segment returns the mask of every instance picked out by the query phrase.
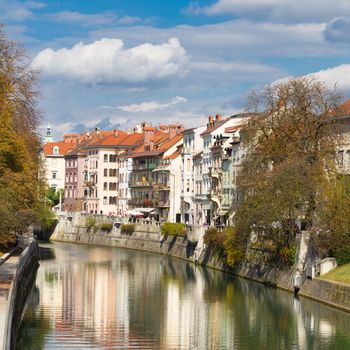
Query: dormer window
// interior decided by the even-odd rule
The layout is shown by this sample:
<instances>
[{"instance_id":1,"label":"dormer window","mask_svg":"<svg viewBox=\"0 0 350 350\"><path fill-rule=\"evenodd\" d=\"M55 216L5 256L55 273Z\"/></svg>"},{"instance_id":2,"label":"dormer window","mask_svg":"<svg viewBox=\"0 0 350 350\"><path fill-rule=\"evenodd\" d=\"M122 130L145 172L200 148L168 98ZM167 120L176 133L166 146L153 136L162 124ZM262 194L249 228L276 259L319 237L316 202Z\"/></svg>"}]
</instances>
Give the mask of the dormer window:
<instances>
[{"instance_id":1,"label":"dormer window","mask_svg":"<svg viewBox=\"0 0 350 350\"><path fill-rule=\"evenodd\" d=\"M58 146L54 146L53 149L53 154L55 155L59 155L59 147Z\"/></svg>"}]
</instances>

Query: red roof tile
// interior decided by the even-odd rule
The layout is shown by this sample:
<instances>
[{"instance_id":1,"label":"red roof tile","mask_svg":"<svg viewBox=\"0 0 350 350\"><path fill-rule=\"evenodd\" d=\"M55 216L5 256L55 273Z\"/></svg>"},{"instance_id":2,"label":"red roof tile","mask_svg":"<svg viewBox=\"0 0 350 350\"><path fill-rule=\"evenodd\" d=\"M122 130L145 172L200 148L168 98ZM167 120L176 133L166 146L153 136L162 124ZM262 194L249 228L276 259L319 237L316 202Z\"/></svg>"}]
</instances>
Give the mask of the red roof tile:
<instances>
[{"instance_id":1,"label":"red roof tile","mask_svg":"<svg viewBox=\"0 0 350 350\"><path fill-rule=\"evenodd\" d=\"M43 151L46 156L50 155L54 155L54 154L53 150L56 145L59 149L59 154L57 155L63 156L69 152L71 150L77 145L73 143L68 143L61 141L58 142L52 142L46 143L43 147Z\"/></svg>"}]
</instances>

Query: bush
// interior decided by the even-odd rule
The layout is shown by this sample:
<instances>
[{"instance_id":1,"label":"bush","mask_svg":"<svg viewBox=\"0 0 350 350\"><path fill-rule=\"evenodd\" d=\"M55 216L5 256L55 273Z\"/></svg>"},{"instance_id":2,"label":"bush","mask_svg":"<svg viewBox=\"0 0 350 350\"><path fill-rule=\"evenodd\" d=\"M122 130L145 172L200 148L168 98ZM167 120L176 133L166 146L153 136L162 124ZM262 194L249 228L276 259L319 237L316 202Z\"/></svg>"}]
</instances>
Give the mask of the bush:
<instances>
[{"instance_id":1,"label":"bush","mask_svg":"<svg viewBox=\"0 0 350 350\"><path fill-rule=\"evenodd\" d=\"M88 216L86 219L85 223L85 227L89 229L90 229L95 226L96 222L96 219L92 216Z\"/></svg>"},{"instance_id":2,"label":"bush","mask_svg":"<svg viewBox=\"0 0 350 350\"><path fill-rule=\"evenodd\" d=\"M224 241L225 237L223 232L218 232L216 228L212 227L211 227L206 230L206 231L204 235L204 242L209 249L213 251L223 251L224 249Z\"/></svg>"},{"instance_id":3,"label":"bush","mask_svg":"<svg viewBox=\"0 0 350 350\"><path fill-rule=\"evenodd\" d=\"M223 231L224 238L223 245L226 255L226 263L229 267L233 267L238 264L244 259L245 255L245 251L244 246L237 236L234 227L230 226L227 226Z\"/></svg>"},{"instance_id":4,"label":"bush","mask_svg":"<svg viewBox=\"0 0 350 350\"><path fill-rule=\"evenodd\" d=\"M296 247L297 246L293 245L289 247L286 246L281 248L279 252L279 256L284 264L290 266L294 264L296 259Z\"/></svg>"},{"instance_id":5,"label":"bush","mask_svg":"<svg viewBox=\"0 0 350 350\"><path fill-rule=\"evenodd\" d=\"M178 236L185 237L187 236L187 232L185 224L179 223L178 223L164 222L161 227L161 231L162 235L167 236L169 235L174 236Z\"/></svg>"},{"instance_id":6,"label":"bush","mask_svg":"<svg viewBox=\"0 0 350 350\"><path fill-rule=\"evenodd\" d=\"M337 249L334 253L338 265L342 265L350 263L350 246L345 246L347 247Z\"/></svg>"},{"instance_id":7,"label":"bush","mask_svg":"<svg viewBox=\"0 0 350 350\"><path fill-rule=\"evenodd\" d=\"M103 231L110 232L112 229L113 228L113 224L111 223L103 223L100 225L100 229Z\"/></svg>"},{"instance_id":8,"label":"bush","mask_svg":"<svg viewBox=\"0 0 350 350\"><path fill-rule=\"evenodd\" d=\"M131 235L134 232L135 228L135 224L122 224L121 227L121 233L123 234L127 234Z\"/></svg>"}]
</instances>

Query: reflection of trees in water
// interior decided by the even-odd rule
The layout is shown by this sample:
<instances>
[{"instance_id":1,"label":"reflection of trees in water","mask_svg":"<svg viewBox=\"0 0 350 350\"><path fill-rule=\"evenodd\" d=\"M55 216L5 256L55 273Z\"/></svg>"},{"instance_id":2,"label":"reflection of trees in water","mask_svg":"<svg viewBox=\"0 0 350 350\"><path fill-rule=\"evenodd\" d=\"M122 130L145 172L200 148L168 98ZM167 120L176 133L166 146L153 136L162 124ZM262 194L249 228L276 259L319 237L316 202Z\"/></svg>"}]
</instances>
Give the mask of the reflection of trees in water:
<instances>
[{"instance_id":1,"label":"reflection of trees in water","mask_svg":"<svg viewBox=\"0 0 350 350\"><path fill-rule=\"evenodd\" d=\"M49 320L45 318L44 314L34 316L30 314L35 311L29 311L22 320L19 340L17 344L17 349L19 350L23 349L28 350L39 350L44 348L45 340L46 337L52 329Z\"/></svg>"}]
</instances>

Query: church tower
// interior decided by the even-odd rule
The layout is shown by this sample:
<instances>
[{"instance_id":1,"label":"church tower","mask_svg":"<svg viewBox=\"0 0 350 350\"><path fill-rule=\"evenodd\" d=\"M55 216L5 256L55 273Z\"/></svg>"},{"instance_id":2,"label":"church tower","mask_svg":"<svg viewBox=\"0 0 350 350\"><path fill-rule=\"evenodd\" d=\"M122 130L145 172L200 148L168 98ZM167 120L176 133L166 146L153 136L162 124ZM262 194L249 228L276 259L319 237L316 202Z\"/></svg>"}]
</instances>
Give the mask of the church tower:
<instances>
[{"instance_id":1,"label":"church tower","mask_svg":"<svg viewBox=\"0 0 350 350\"><path fill-rule=\"evenodd\" d=\"M51 142L53 142L53 139L51 129L49 123L46 130L46 134L44 140L44 144Z\"/></svg>"}]
</instances>

